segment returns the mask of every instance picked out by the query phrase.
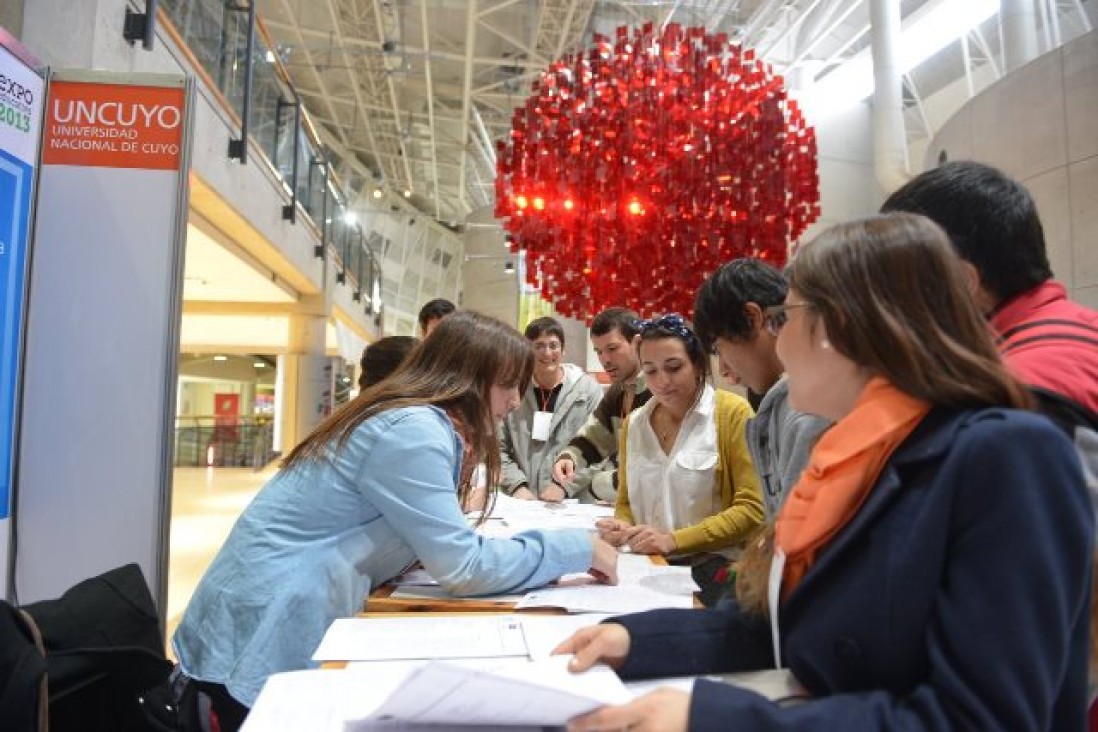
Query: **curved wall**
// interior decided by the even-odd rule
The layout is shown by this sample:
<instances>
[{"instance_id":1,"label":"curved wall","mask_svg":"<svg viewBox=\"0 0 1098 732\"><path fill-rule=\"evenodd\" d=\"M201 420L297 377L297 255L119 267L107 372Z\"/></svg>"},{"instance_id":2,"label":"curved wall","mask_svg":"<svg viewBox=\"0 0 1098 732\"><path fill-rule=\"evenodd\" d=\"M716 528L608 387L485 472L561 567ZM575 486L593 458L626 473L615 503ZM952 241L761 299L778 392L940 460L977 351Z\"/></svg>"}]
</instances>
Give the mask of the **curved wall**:
<instances>
[{"instance_id":1,"label":"curved wall","mask_svg":"<svg viewBox=\"0 0 1098 732\"><path fill-rule=\"evenodd\" d=\"M1094 31L1038 58L995 83L973 99L944 124L928 148L924 167L936 166L943 152L949 160L972 159L993 165L1025 183L1037 201L1046 235L1049 257L1055 276L1067 286L1076 300L1098 310L1098 31Z\"/></svg>"}]
</instances>

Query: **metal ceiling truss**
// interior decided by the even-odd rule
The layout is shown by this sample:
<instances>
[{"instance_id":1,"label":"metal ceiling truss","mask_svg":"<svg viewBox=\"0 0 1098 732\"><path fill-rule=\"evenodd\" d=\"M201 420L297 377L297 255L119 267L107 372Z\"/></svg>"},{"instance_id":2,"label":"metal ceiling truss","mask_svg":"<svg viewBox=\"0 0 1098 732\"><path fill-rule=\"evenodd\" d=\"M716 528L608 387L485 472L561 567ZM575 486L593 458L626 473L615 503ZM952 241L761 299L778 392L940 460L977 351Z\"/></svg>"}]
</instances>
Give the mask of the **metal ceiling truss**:
<instances>
[{"instance_id":1,"label":"metal ceiling truss","mask_svg":"<svg viewBox=\"0 0 1098 732\"><path fill-rule=\"evenodd\" d=\"M523 103L535 78L554 60L583 48L593 32L611 34L618 25L682 23L727 32L731 38L755 49L794 85L825 73L869 46L868 0L465 0L257 0L261 17L279 46L278 53L331 153L335 168L349 182L351 203L362 211L364 221L393 245L383 250L385 301L400 329L414 321L414 304L435 296L459 297L461 240L445 228L424 226L427 218L448 227L462 223L469 212L493 203L497 141L507 139L514 109ZM909 142L931 136L941 106L928 107L927 96L964 77L968 97L1000 75L997 21L991 21L904 78ZM1092 28L1086 4L1079 0L1034 0L1042 52ZM905 17L925 0L901 0Z\"/></svg>"}]
</instances>

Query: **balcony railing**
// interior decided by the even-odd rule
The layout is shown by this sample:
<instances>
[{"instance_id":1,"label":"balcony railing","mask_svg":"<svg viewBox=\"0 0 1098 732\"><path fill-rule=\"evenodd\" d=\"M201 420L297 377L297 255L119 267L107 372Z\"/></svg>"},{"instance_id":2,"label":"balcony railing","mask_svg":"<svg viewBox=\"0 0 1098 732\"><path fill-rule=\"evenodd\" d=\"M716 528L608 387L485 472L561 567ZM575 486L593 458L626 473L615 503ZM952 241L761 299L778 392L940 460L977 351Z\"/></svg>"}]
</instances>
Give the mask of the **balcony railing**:
<instances>
[{"instance_id":1,"label":"balcony railing","mask_svg":"<svg viewBox=\"0 0 1098 732\"><path fill-rule=\"evenodd\" d=\"M263 468L274 457L273 444L273 425L269 418L209 416L194 416L176 418L174 450L174 465L178 467L195 467L202 466Z\"/></svg>"},{"instance_id":2,"label":"balcony railing","mask_svg":"<svg viewBox=\"0 0 1098 732\"><path fill-rule=\"evenodd\" d=\"M273 44L252 12L252 0L160 0L160 19L197 65L196 71L217 94L241 136L238 145L230 144L229 156L248 162L247 149L259 153L281 183L282 193L288 200L282 208L282 218L296 222L301 211L320 241L316 248L316 256L331 256L338 266L337 282L353 288L354 300L362 302L366 313L377 316L381 311L381 266L359 224L348 216L348 197L332 169L329 158L279 58L279 49Z\"/></svg>"}]
</instances>

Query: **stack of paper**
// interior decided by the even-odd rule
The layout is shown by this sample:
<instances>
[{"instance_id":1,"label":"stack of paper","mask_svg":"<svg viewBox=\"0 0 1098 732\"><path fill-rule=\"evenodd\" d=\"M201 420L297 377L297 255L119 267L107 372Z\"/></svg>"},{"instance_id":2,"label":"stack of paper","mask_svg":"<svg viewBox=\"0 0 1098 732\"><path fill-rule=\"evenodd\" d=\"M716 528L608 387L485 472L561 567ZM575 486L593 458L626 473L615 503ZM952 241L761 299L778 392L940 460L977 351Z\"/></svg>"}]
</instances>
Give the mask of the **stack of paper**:
<instances>
[{"instance_id":1,"label":"stack of paper","mask_svg":"<svg viewBox=\"0 0 1098 732\"><path fill-rule=\"evenodd\" d=\"M372 732L376 730L398 730L424 732L466 732L478 728L489 728L496 732L532 732L547 726L560 726L571 717L607 704L619 704L664 686L690 692L695 678L677 678L622 684L612 672L603 668L579 675L568 674L560 657L543 663L490 661L431 663L423 661L356 664L340 670L315 670L284 673L270 677L245 722L243 732ZM710 678L745 688L778 702L805 696L805 691L785 669L720 676Z\"/></svg>"},{"instance_id":2,"label":"stack of paper","mask_svg":"<svg viewBox=\"0 0 1098 732\"><path fill-rule=\"evenodd\" d=\"M544 607L561 607L569 612L582 613L589 612L621 614L664 608L693 608L693 593L699 590L687 566L654 565L647 556L623 554L619 556L619 584L611 586L592 583L576 586L549 586L529 593L516 605L516 609Z\"/></svg>"},{"instance_id":3,"label":"stack of paper","mask_svg":"<svg viewBox=\"0 0 1098 732\"><path fill-rule=\"evenodd\" d=\"M582 529L595 531L595 521L614 515L611 507L580 503L572 499L559 503L551 503L516 499L500 494L497 498L489 519L478 528L478 532L484 536L506 538L523 531L533 530Z\"/></svg>"},{"instance_id":4,"label":"stack of paper","mask_svg":"<svg viewBox=\"0 0 1098 732\"><path fill-rule=\"evenodd\" d=\"M552 649L580 628L595 625L606 617L602 615L562 616L509 615L434 615L414 617L375 617L338 619L329 628L313 656L313 661L383 661L425 659L520 658L545 659Z\"/></svg>"},{"instance_id":5,"label":"stack of paper","mask_svg":"<svg viewBox=\"0 0 1098 732\"><path fill-rule=\"evenodd\" d=\"M616 674L606 667L597 667L578 675L566 670L567 657L554 657L541 661L506 665L493 669L478 669L450 662L429 662L407 675L395 690L380 705L352 703L345 705L342 715L348 722L346 730L367 729L374 722L398 722L427 725L459 723L463 725L560 726L575 716L589 712L606 705L626 703L632 698Z\"/></svg>"},{"instance_id":6,"label":"stack of paper","mask_svg":"<svg viewBox=\"0 0 1098 732\"><path fill-rule=\"evenodd\" d=\"M645 555L621 554L618 560L619 583L613 586L599 584L590 574L570 575L552 585L521 595L497 595L479 599L484 599L516 603L516 609L555 607L574 613L612 613L619 614L664 608L693 608L693 593L699 591L687 566L656 565ZM396 598L437 599L457 599L440 587L426 585L426 573L421 571L413 584L400 583L391 596Z\"/></svg>"}]
</instances>

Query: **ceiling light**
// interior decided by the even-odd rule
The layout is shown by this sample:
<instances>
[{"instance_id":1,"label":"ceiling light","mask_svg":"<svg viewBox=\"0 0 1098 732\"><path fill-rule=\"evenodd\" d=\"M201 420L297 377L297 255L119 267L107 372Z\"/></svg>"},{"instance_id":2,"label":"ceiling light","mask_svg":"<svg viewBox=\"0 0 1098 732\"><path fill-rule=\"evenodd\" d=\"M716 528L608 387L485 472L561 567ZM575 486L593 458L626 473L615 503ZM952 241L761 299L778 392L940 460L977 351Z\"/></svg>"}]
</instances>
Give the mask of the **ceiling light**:
<instances>
[{"instance_id":1,"label":"ceiling light","mask_svg":"<svg viewBox=\"0 0 1098 732\"><path fill-rule=\"evenodd\" d=\"M379 188L374 190L372 195L375 199L379 199L382 198L383 194L382 190Z\"/></svg>"},{"instance_id":2,"label":"ceiling light","mask_svg":"<svg viewBox=\"0 0 1098 732\"><path fill-rule=\"evenodd\" d=\"M344 213L343 218L344 222L349 225L353 225L357 223L357 215L353 211L349 210Z\"/></svg>"},{"instance_id":3,"label":"ceiling light","mask_svg":"<svg viewBox=\"0 0 1098 732\"><path fill-rule=\"evenodd\" d=\"M265 362L261 361L257 361L253 362L253 367L259 369L266 368L267 364Z\"/></svg>"},{"instance_id":4,"label":"ceiling light","mask_svg":"<svg viewBox=\"0 0 1098 732\"><path fill-rule=\"evenodd\" d=\"M224 355L215 355L212 360L219 362L223 362L228 360L228 357Z\"/></svg>"},{"instance_id":5,"label":"ceiling light","mask_svg":"<svg viewBox=\"0 0 1098 732\"><path fill-rule=\"evenodd\" d=\"M405 198L410 198L412 195L412 191L409 189L405 189L403 194Z\"/></svg>"}]
</instances>

